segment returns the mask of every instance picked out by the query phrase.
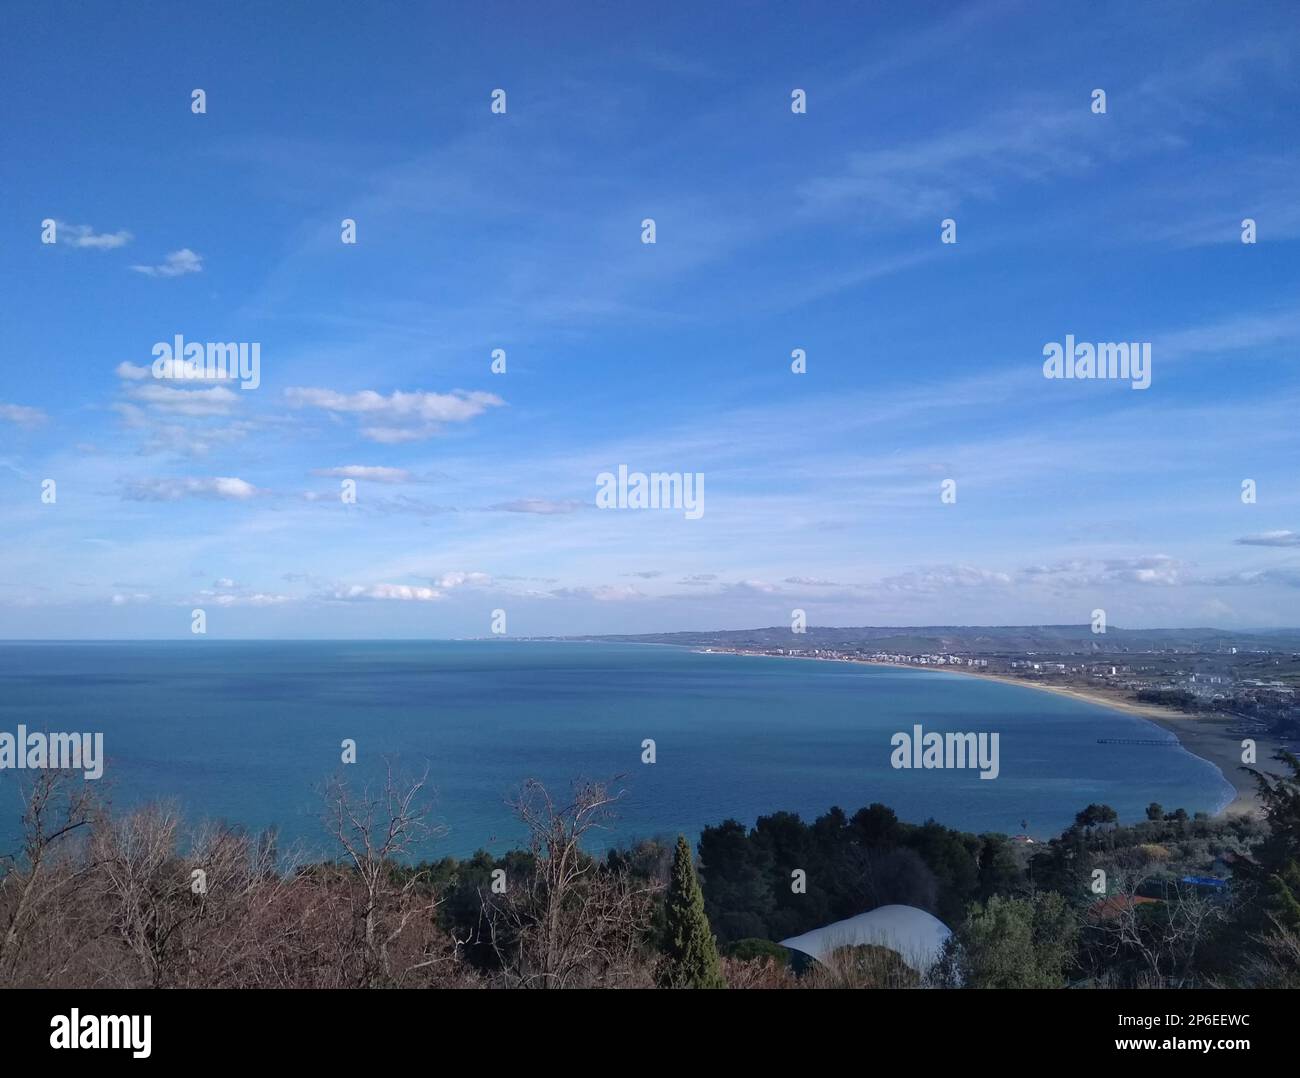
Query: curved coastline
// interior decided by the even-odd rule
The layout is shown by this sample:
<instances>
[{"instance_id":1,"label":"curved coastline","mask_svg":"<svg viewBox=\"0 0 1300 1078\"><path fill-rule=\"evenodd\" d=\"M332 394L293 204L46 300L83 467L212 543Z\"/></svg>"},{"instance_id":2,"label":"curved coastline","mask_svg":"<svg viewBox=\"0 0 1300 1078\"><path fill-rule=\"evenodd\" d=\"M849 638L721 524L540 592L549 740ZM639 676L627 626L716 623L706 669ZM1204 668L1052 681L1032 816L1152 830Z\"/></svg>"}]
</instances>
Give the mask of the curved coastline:
<instances>
[{"instance_id":1,"label":"curved coastline","mask_svg":"<svg viewBox=\"0 0 1300 1078\"><path fill-rule=\"evenodd\" d=\"M1253 779L1241 764L1241 740L1227 732L1234 720L1203 717L1167 707L1117 698L1112 694L1071 687L1047 685L1008 676L946 669L936 667L936 671L1053 693L1143 719L1172 734L1184 751L1211 764L1236 793L1214 811L1213 815L1262 815L1262 805ZM1257 737L1257 760L1265 769L1279 743Z\"/></svg>"},{"instance_id":2,"label":"curved coastline","mask_svg":"<svg viewBox=\"0 0 1300 1078\"><path fill-rule=\"evenodd\" d=\"M1045 691L1146 720L1172 734L1184 751L1212 765L1234 792L1212 815L1244 815L1258 817L1262 815L1262 805L1253 779L1240 762L1241 741L1228 732L1232 719L1215 719L1194 715L1171 708L1122 699L1111 694L1072 687L1048 685L1014 677L939 666L918 666L899 663L823 658L815 656L783 656L752 652L691 648L699 653L748 655L754 657L804 660L816 662L852 663L922 672L942 673L978 679L1033 690ZM1283 746L1275 740L1256 737L1258 766L1267 770L1274 752Z\"/></svg>"}]
</instances>

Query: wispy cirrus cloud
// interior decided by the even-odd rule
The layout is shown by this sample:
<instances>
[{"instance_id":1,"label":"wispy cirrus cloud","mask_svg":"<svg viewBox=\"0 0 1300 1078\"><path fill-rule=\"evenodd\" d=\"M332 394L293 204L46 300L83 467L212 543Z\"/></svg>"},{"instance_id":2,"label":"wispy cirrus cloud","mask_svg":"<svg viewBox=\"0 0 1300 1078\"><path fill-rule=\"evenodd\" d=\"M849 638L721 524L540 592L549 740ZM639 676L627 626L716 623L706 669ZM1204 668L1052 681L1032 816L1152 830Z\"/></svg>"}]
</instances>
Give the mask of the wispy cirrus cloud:
<instances>
[{"instance_id":1,"label":"wispy cirrus cloud","mask_svg":"<svg viewBox=\"0 0 1300 1078\"><path fill-rule=\"evenodd\" d=\"M1253 535L1249 535L1235 540L1236 544L1242 545L1272 547L1300 547L1300 532L1289 530L1274 530Z\"/></svg>"},{"instance_id":2,"label":"wispy cirrus cloud","mask_svg":"<svg viewBox=\"0 0 1300 1078\"><path fill-rule=\"evenodd\" d=\"M1205 582L1192 572L1192 565L1164 554L1119 558L1078 558L1008 570L986 568L964 564L928 567L886 577L878 585L887 590L905 593L940 593L954 589L989 587L1007 589L1037 586L1082 590L1123 585L1171 587Z\"/></svg>"},{"instance_id":3,"label":"wispy cirrus cloud","mask_svg":"<svg viewBox=\"0 0 1300 1078\"><path fill-rule=\"evenodd\" d=\"M696 586L702 586L711 584L717 581L718 577L717 574L707 573L701 574L692 574L681 579L678 583L683 585Z\"/></svg>"},{"instance_id":4,"label":"wispy cirrus cloud","mask_svg":"<svg viewBox=\"0 0 1300 1078\"><path fill-rule=\"evenodd\" d=\"M942 215L958 208L972 196L988 198L1008 182L1043 181L1056 175L1092 169L1101 157L1114 152L1085 111L1048 106L1042 101L1026 101L983 116L967 127L925 136L905 145L850 153L839 172L808 179L800 189L806 208L820 212L869 211L877 222L900 222Z\"/></svg>"},{"instance_id":5,"label":"wispy cirrus cloud","mask_svg":"<svg viewBox=\"0 0 1300 1078\"><path fill-rule=\"evenodd\" d=\"M1220 356L1225 353L1248 351L1257 353L1280 346L1294 347L1300 340L1300 313L1293 310L1278 310L1246 313L1157 335L1152 347L1164 361Z\"/></svg>"},{"instance_id":6,"label":"wispy cirrus cloud","mask_svg":"<svg viewBox=\"0 0 1300 1078\"><path fill-rule=\"evenodd\" d=\"M210 588L200 590L197 595L196 602L225 607L245 606L254 608L272 606L292 602L295 598L285 594L254 591L229 578L221 578L213 582Z\"/></svg>"},{"instance_id":7,"label":"wispy cirrus cloud","mask_svg":"<svg viewBox=\"0 0 1300 1078\"><path fill-rule=\"evenodd\" d=\"M880 581L880 587L886 591L904 593L921 593L942 592L956 588L968 588L994 586L1009 586L1013 580L1010 573L984 569L967 565L956 565L914 570L886 577Z\"/></svg>"},{"instance_id":8,"label":"wispy cirrus cloud","mask_svg":"<svg viewBox=\"0 0 1300 1078\"><path fill-rule=\"evenodd\" d=\"M407 516L417 518L427 518L460 512L459 508L401 493L390 497L378 497L368 494L347 505L350 511L382 515ZM303 502L332 508L340 505L340 491L303 491L300 496Z\"/></svg>"},{"instance_id":9,"label":"wispy cirrus cloud","mask_svg":"<svg viewBox=\"0 0 1300 1078\"><path fill-rule=\"evenodd\" d=\"M538 498L524 498L489 506L490 511L498 511L549 516L570 514L584 508L584 503L574 500L558 500Z\"/></svg>"},{"instance_id":10,"label":"wispy cirrus cloud","mask_svg":"<svg viewBox=\"0 0 1300 1078\"><path fill-rule=\"evenodd\" d=\"M111 407L119 416L125 429L146 435L139 451L146 454L165 453L188 457L205 456L220 447L226 447L248 436L255 429L255 424L244 421L234 421L221 425L213 425L203 421L208 413L198 413L198 418L190 423L190 416L183 413L171 412L164 416L160 410L150 410L133 403L119 402Z\"/></svg>"},{"instance_id":11,"label":"wispy cirrus cloud","mask_svg":"<svg viewBox=\"0 0 1300 1078\"><path fill-rule=\"evenodd\" d=\"M1207 582L1219 586L1265 586L1300 587L1300 565L1294 564L1255 570L1243 570L1219 576Z\"/></svg>"},{"instance_id":12,"label":"wispy cirrus cloud","mask_svg":"<svg viewBox=\"0 0 1300 1078\"><path fill-rule=\"evenodd\" d=\"M1037 565L1021 568L1007 578L1009 582L1029 584L1039 583L1074 588L1092 588L1120 584L1172 586L1191 582L1191 565L1164 554L1155 554L1121 558L1097 559L1082 558L1068 559L1047 565Z\"/></svg>"},{"instance_id":13,"label":"wispy cirrus cloud","mask_svg":"<svg viewBox=\"0 0 1300 1078\"><path fill-rule=\"evenodd\" d=\"M600 602L616 602L641 600L646 598L646 594L631 585L597 585L595 586L575 586L553 589L549 594L555 598L570 599L588 599Z\"/></svg>"}]
</instances>

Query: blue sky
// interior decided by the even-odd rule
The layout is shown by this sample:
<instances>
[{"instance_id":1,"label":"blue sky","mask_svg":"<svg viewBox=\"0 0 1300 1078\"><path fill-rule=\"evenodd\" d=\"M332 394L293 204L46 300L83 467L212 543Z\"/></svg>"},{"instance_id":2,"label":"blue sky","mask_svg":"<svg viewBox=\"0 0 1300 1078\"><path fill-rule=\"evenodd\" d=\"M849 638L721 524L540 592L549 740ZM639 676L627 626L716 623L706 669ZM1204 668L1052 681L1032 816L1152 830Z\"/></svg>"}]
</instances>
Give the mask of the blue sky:
<instances>
[{"instance_id":1,"label":"blue sky","mask_svg":"<svg viewBox=\"0 0 1300 1078\"><path fill-rule=\"evenodd\" d=\"M813 624L1082 624L1100 607L1112 625L1262 627L1300 624L1300 305L1299 16L1293 3L1195 4L711 5L499 5L359 4L7 5L0 30L0 349L0 636L185 637L200 606L212 637L481 636L503 608L510 636L783 625L799 607ZM152 347L175 338L260 344L260 387L153 379ZM1065 339L1152 343L1152 386L1043 378L1043 347ZM618 468L704 474L705 514L596 508L596 475ZM56 244L41 243L42 220L59 221ZM357 221L357 244L341 243L342 219ZM1258 243L1240 242L1245 217L1257 221ZM339 498L345 477L357 479L356 505ZM957 244L941 243L943 219L957 221ZM794 348L807 350L807 373L790 371ZM807 91L807 114L791 112L793 89ZM206 91L207 113L191 112L192 89ZM643 218L656 220L656 243L641 243Z\"/></svg>"}]
</instances>

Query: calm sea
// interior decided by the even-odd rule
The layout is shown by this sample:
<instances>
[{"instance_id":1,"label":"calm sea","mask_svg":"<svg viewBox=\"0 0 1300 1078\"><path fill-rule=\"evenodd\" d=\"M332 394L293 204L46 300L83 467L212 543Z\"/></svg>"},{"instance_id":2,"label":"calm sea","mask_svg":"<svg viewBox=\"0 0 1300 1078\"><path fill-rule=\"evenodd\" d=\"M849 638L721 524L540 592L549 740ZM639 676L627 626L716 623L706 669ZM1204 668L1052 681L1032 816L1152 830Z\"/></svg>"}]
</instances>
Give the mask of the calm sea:
<instances>
[{"instance_id":1,"label":"calm sea","mask_svg":"<svg viewBox=\"0 0 1300 1078\"><path fill-rule=\"evenodd\" d=\"M497 852L516 845L522 832L504 803L513 788L534 777L562 791L573 778L623 776L619 821L605 841L698 830L730 816L751 825L757 816L785 808L810 819L835 804L850 812L879 800L915 823L930 818L971 831L1057 833L1088 802L1109 803L1125 821L1140 818L1148 802L1214 813L1231 798L1232 789L1216 768L1178 748L1098 744L1098 738L1164 738L1164 732L1143 720L1052 694L937 672L699 653L672 647L538 642L223 642L197 638L174 643L0 643L0 730L103 731L107 764L103 784L118 808L160 798L178 802L190 817L277 828L283 838L323 849L319 790L330 774L373 775L385 755L409 772L429 767L437 817L447 830L428 852L464 855L482 846ZM989 782L973 771L893 770L890 737L918 723L928 731L999 732L1001 775ZM0 838L12 838L20 815L13 772L0 772ZM357 742L360 763L343 769L339 744L347 737ZM656 742L657 763L642 764L642 741Z\"/></svg>"}]
</instances>

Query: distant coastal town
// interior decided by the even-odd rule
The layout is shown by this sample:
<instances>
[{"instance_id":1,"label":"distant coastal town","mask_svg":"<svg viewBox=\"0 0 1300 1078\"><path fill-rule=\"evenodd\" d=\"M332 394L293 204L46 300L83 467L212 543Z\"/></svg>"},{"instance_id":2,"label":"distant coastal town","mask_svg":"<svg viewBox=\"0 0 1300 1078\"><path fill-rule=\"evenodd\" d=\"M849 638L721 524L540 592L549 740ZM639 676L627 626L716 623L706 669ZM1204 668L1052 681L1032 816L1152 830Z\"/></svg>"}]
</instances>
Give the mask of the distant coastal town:
<instances>
[{"instance_id":1,"label":"distant coastal town","mask_svg":"<svg viewBox=\"0 0 1300 1078\"><path fill-rule=\"evenodd\" d=\"M1082 659L1069 654L1029 655L1019 658L932 652L915 654L857 649L787 647L756 650L744 648L706 647L703 651L795 657L951 670L1019 680L1040 686L1119 695L1124 699L1235 720L1232 732L1243 736L1262 735L1290 739L1300 735L1300 704L1293 684L1300 675L1300 657L1289 655L1271 660L1278 673L1261 677L1245 654L1241 664L1221 660L1234 658L1240 653L1235 647L1220 655L1159 652L1127 657L1127 661Z\"/></svg>"},{"instance_id":2,"label":"distant coastal town","mask_svg":"<svg viewBox=\"0 0 1300 1078\"><path fill-rule=\"evenodd\" d=\"M601 639L687 646L701 652L872 664L975 676L1059 693L1143 717L1173 733L1185 749L1215 764L1237 791L1227 813L1256 813L1259 807L1254 780L1243 768L1242 742L1255 741L1258 761L1266 761L1279 749L1295 752L1300 736L1300 631L1245 633L1210 629L1093 631L1086 626L859 628L808 627L802 634L783 627L748 630L610 637Z\"/></svg>"}]
</instances>

